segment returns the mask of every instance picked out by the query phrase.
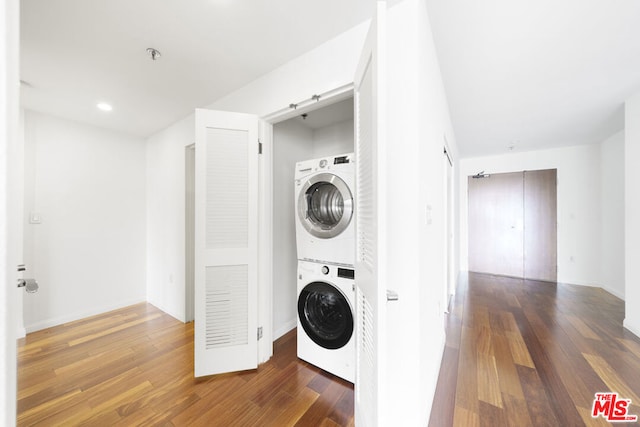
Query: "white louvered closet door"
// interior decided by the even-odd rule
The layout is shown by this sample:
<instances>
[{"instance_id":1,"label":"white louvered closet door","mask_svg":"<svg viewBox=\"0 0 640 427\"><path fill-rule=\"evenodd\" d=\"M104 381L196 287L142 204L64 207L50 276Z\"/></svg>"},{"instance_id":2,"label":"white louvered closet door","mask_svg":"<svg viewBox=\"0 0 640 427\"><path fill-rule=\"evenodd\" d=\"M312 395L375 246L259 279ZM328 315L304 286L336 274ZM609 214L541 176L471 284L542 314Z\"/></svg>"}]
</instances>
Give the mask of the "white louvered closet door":
<instances>
[{"instance_id":1,"label":"white louvered closet door","mask_svg":"<svg viewBox=\"0 0 640 427\"><path fill-rule=\"evenodd\" d=\"M258 140L258 118L252 115L206 110L196 110L195 225L195 377L257 368L257 302Z\"/></svg>"},{"instance_id":2,"label":"white louvered closet door","mask_svg":"<svg viewBox=\"0 0 640 427\"><path fill-rule=\"evenodd\" d=\"M386 426L385 393L385 335L386 291L384 282L385 272L385 221L384 214L385 198L383 162L385 158L384 75L385 18L386 2L378 2L377 15L372 22L355 78L355 148L357 157L356 186L356 219L357 241L356 266L357 328L355 399L355 420L357 426Z\"/></svg>"}]
</instances>

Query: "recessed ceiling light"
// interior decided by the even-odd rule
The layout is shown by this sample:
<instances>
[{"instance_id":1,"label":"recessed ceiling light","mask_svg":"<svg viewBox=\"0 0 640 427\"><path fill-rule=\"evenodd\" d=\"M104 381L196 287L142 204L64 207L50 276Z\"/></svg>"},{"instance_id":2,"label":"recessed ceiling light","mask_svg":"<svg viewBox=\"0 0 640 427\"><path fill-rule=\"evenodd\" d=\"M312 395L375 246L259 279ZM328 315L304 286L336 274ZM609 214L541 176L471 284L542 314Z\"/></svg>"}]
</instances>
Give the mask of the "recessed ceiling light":
<instances>
[{"instance_id":1,"label":"recessed ceiling light","mask_svg":"<svg viewBox=\"0 0 640 427\"><path fill-rule=\"evenodd\" d=\"M112 109L113 109L111 105L107 103L101 102L96 105L97 108L103 111L112 111Z\"/></svg>"}]
</instances>

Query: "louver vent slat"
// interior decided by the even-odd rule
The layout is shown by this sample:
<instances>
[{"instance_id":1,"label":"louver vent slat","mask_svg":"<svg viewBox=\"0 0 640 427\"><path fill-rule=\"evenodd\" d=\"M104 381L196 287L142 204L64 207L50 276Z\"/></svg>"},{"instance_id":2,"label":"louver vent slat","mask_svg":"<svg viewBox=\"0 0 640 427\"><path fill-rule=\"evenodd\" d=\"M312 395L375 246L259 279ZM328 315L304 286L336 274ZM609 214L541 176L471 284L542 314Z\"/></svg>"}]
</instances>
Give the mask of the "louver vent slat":
<instances>
[{"instance_id":1,"label":"louver vent slat","mask_svg":"<svg viewBox=\"0 0 640 427\"><path fill-rule=\"evenodd\" d=\"M246 248L248 243L248 140L246 131L210 128L207 131L207 161L206 190L206 249Z\"/></svg>"},{"instance_id":2,"label":"louver vent slat","mask_svg":"<svg viewBox=\"0 0 640 427\"><path fill-rule=\"evenodd\" d=\"M376 262L376 246L377 236L375 201L374 163L375 155L373 151L374 145L372 141L372 104L369 91L362 90L360 94L360 98L357 104L357 134L359 140L357 144L357 196L358 200L356 213L357 217L357 260L363 264L361 266L372 272ZM362 87L371 87L371 72L365 74Z\"/></svg>"},{"instance_id":3,"label":"louver vent slat","mask_svg":"<svg viewBox=\"0 0 640 427\"><path fill-rule=\"evenodd\" d=\"M236 266L206 267L206 349L235 346L246 344L248 339L248 316L247 301L248 269L246 265Z\"/></svg>"}]
</instances>

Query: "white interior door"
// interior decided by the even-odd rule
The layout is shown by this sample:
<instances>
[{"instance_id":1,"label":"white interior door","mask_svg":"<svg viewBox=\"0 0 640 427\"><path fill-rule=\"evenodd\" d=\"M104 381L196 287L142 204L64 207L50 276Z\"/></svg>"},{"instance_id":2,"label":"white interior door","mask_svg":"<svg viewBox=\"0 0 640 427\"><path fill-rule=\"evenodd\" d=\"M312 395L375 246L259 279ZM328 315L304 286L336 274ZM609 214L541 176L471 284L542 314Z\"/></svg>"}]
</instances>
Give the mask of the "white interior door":
<instances>
[{"instance_id":1,"label":"white interior door","mask_svg":"<svg viewBox=\"0 0 640 427\"><path fill-rule=\"evenodd\" d=\"M18 318L18 301L17 294L22 291L16 288L18 278L17 265L22 259L21 243L22 237L20 233L22 220L19 216L22 200L20 187L15 184L22 181L23 177L18 175L20 167L16 167L21 146L18 136L18 105L19 72L18 68L19 58L19 2L15 0L6 0L0 6L0 31L2 35L0 45L0 265L1 286L0 291L0 425L12 426L16 424L16 332L17 324L22 323Z\"/></svg>"},{"instance_id":2,"label":"white interior door","mask_svg":"<svg viewBox=\"0 0 640 427\"><path fill-rule=\"evenodd\" d=\"M384 77L385 19L386 3L378 2L377 13L372 22L354 80L355 136L355 149L357 158L356 183L356 223L357 241L356 266L357 326L355 404L355 421L358 426L386 425L385 396L385 332L386 295L385 280L385 210L384 163L385 156Z\"/></svg>"},{"instance_id":3,"label":"white interior door","mask_svg":"<svg viewBox=\"0 0 640 427\"><path fill-rule=\"evenodd\" d=\"M258 242L258 118L252 115L196 109L195 197L195 377L234 371L257 368L257 292Z\"/></svg>"}]
</instances>

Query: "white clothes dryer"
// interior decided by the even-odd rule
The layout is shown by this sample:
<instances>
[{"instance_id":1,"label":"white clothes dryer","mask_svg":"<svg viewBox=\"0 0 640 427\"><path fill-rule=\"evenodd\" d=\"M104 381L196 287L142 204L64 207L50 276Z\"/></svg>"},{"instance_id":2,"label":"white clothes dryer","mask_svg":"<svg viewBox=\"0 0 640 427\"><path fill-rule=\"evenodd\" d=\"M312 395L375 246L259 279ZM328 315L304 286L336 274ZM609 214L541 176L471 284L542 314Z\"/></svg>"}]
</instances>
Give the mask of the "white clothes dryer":
<instances>
[{"instance_id":1,"label":"white clothes dryer","mask_svg":"<svg viewBox=\"0 0 640 427\"><path fill-rule=\"evenodd\" d=\"M297 353L298 357L326 371L353 383L355 378L355 299L354 270L350 268L303 261L298 262L298 290Z\"/></svg>"},{"instance_id":2,"label":"white clothes dryer","mask_svg":"<svg viewBox=\"0 0 640 427\"><path fill-rule=\"evenodd\" d=\"M347 154L304 161L296 163L295 178L296 233L298 259L310 261L350 266L354 266L355 256L354 196L355 174L354 154Z\"/></svg>"}]
</instances>

